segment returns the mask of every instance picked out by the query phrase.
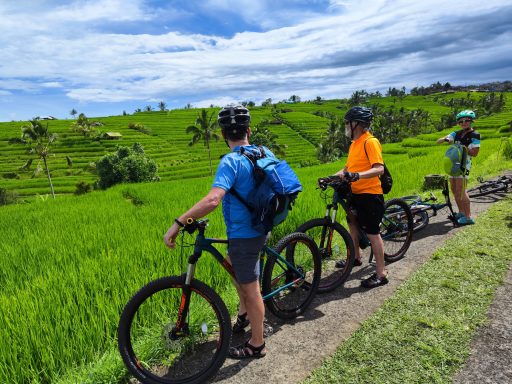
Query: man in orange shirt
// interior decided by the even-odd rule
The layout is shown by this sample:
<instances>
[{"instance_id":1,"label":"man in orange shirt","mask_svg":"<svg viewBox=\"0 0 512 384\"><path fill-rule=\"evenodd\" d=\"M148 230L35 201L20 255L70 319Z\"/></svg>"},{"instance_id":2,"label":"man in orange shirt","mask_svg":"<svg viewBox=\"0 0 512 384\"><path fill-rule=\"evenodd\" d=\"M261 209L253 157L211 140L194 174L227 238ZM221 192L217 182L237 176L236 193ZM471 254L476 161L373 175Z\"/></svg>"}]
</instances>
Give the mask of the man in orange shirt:
<instances>
[{"instance_id":1,"label":"man in orange shirt","mask_svg":"<svg viewBox=\"0 0 512 384\"><path fill-rule=\"evenodd\" d=\"M355 265L362 265L359 247L359 234L358 224L366 233L370 241L376 262L376 273L361 282L362 287L373 288L388 283L387 274L384 263L384 245L379 231L379 227L385 210L382 187L378 176L384 173L381 143L369 131L371 122L373 118L373 113L369 108L357 106L350 109L344 116L345 126L345 135L353 139L350 147L346 164L336 175L352 183L352 206L347 219L351 236L354 243L356 256ZM338 267L343 267L343 262L338 262Z\"/></svg>"}]
</instances>

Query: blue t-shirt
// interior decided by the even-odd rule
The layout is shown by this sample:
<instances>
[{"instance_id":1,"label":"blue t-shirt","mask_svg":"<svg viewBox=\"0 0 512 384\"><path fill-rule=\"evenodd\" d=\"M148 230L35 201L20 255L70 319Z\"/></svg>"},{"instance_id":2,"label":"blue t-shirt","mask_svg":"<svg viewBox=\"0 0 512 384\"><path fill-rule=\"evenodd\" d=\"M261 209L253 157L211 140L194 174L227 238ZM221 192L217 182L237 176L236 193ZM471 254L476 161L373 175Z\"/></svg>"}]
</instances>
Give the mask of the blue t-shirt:
<instances>
[{"instance_id":1,"label":"blue t-shirt","mask_svg":"<svg viewBox=\"0 0 512 384\"><path fill-rule=\"evenodd\" d=\"M218 187L223 189L227 192L222 201L222 209L227 229L227 234L228 238L252 238L262 236L262 233L252 228L251 221L251 214L245 205L241 202L232 194L228 192L233 186L239 195L246 201L250 191L255 188L255 183L253 175L253 166L250 160L243 155L239 154L240 146L236 146L231 152L222 158L218 167L213 185L213 187ZM257 149L255 145L243 146L249 149ZM264 147L265 152L271 156L271 151Z\"/></svg>"}]
</instances>

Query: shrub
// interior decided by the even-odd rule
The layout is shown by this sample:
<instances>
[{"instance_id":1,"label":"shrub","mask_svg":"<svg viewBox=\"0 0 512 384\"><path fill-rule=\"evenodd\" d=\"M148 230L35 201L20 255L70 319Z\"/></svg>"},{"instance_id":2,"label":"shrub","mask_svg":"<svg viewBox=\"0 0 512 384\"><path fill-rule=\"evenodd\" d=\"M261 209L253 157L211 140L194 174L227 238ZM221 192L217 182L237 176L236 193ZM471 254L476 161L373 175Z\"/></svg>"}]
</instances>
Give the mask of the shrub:
<instances>
[{"instance_id":1,"label":"shrub","mask_svg":"<svg viewBox=\"0 0 512 384\"><path fill-rule=\"evenodd\" d=\"M408 152L408 157L411 158L420 157L428 155L428 152L426 151L412 151Z\"/></svg>"},{"instance_id":2,"label":"shrub","mask_svg":"<svg viewBox=\"0 0 512 384\"><path fill-rule=\"evenodd\" d=\"M147 127L140 123L129 122L128 127L130 129L136 130L144 134L148 134L149 136L152 132L151 129Z\"/></svg>"},{"instance_id":3,"label":"shrub","mask_svg":"<svg viewBox=\"0 0 512 384\"><path fill-rule=\"evenodd\" d=\"M92 191L93 187L93 186L84 181L83 181L76 183L76 189L74 193L76 195L80 195L88 193Z\"/></svg>"},{"instance_id":4,"label":"shrub","mask_svg":"<svg viewBox=\"0 0 512 384\"><path fill-rule=\"evenodd\" d=\"M13 172L7 172L3 174L3 178L8 179L19 179L20 177L17 173Z\"/></svg>"},{"instance_id":5,"label":"shrub","mask_svg":"<svg viewBox=\"0 0 512 384\"><path fill-rule=\"evenodd\" d=\"M18 195L16 192L8 190L4 188L0 188L0 206L2 205L6 205L15 203L18 197Z\"/></svg>"},{"instance_id":6,"label":"shrub","mask_svg":"<svg viewBox=\"0 0 512 384\"><path fill-rule=\"evenodd\" d=\"M96 162L96 169L99 177L98 184L100 188L105 189L116 184L126 182L134 182L155 181L159 180L157 173L157 165L153 160L146 158L142 145L135 142L132 148L124 147L118 147L116 152L103 156L100 160Z\"/></svg>"},{"instance_id":7,"label":"shrub","mask_svg":"<svg viewBox=\"0 0 512 384\"><path fill-rule=\"evenodd\" d=\"M509 160L512 160L512 140L509 139L505 141L505 144L502 152L504 157Z\"/></svg>"}]
</instances>

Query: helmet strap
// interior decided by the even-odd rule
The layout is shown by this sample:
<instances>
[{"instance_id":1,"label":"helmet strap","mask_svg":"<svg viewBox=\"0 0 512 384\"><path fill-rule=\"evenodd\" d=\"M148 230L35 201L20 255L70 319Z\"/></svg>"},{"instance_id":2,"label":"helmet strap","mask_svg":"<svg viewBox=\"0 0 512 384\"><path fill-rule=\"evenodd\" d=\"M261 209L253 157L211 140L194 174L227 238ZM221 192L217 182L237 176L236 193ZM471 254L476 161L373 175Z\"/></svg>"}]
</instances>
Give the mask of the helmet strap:
<instances>
[{"instance_id":1,"label":"helmet strap","mask_svg":"<svg viewBox=\"0 0 512 384\"><path fill-rule=\"evenodd\" d=\"M359 123L360 122L355 121L355 125L353 125L354 121L350 121L349 124L350 124L351 132L351 138L353 141L354 137L354 132L357 127Z\"/></svg>"}]
</instances>

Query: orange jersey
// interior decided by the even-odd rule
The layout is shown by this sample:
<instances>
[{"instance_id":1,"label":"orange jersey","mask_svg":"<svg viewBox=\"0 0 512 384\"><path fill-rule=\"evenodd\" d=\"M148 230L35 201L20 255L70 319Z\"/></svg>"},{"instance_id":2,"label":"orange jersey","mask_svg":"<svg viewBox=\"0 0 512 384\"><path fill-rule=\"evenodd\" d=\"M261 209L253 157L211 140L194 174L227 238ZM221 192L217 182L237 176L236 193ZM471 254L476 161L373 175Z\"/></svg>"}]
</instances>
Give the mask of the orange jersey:
<instances>
[{"instance_id":1,"label":"orange jersey","mask_svg":"<svg viewBox=\"0 0 512 384\"><path fill-rule=\"evenodd\" d=\"M362 172L371 169L374 164L384 164L382 156L382 148L380 142L372 135L369 132L365 132L356 140L352 142L349 149L346 167L349 172ZM352 183L352 192L356 194L361 194L365 193L370 194L383 194L382 188L378 176L367 179L361 179Z\"/></svg>"}]
</instances>

